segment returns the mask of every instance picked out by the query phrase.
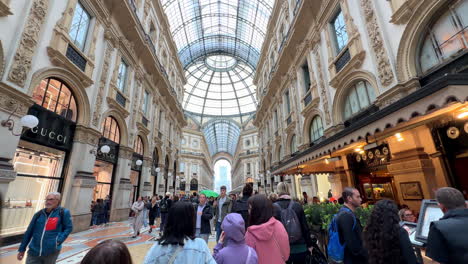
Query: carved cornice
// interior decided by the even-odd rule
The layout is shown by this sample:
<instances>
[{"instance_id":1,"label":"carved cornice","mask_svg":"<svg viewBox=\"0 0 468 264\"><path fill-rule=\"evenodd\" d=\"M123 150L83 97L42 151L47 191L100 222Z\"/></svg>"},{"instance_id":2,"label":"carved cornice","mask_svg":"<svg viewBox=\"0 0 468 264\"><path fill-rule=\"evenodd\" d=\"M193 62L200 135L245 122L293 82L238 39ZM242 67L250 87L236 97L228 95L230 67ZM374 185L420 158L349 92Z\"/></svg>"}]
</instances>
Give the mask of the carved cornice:
<instances>
[{"instance_id":1,"label":"carved cornice","mask_svg":"<svg viewBox=\"0 0 468 264\"><path fill-rule=\"evenodd\" d=\"M130 114L127 110L118 103L116 102L114 98L110 97L106 97L107 104L108 104L110 109L114 109L125 118L127 118Z\"/></svg>"},{"instance_id":2,"label":"carved cornice","mask_svg":"<svg viewBox=\"0 0 468 264\"><path fill-rule=\"evenodd\" d=\"M33 105L34 101L26 94L5 84L0 82L0 108L6 112L10 112L19 107L14 114L15 116L20 117L24 115L28 112L29 107Z\"/></svg>"},{"instance_id":3,"label":"carved cornice","mask_svg":"<svg viewBox=\"0 0 468 264\"><path fill-rule=\"evenodd\" d=\"M408 21L414 14L418 9L417 8L418 4L420 4L425 1L415 0L407 0L396 9L396 11L393 7L394 11L390 21L391 23L399 25L402 24L406 24ZM402 1L391 0L392 4L392 6L398 3L393 3L395 2L400 2Z\"/></svg>"},{"instance_id":4,"label":"carved cornice","mask_svg":"<svg viewBox=\"0 0 468 264\"><path fill-rule=\"evenodd\" d=\"M9 4L9 0L0 0L0 17L8 16L14 14L10 11Z\"/></svg>"},{"instance_id":5,"label":"carved cornice","mask_svg":"<svg viewBox=\"0 0 468 264\"><path fill-rule=\"evenodd\" d=\"M125 146L120 146L119 149L119 158L130 160L132 159L134 151L133 148L132 148Z\"/></svg>"},{"instance_id":6,"label":"carved cornice","mask_svg":"<svg viewBox=\"0 0 468 264\"><path fill-rule=\"evenodd\" d=\"M97 146L99 142L99 138L102 136L101 132L96 130L92 128L86 127L81 125L77 125L76 127L74 136L73 141L91 145L93 146Z\"/></svg>"},{"instance_id":7,"label":"carved cornice","mask_svg":"<svg viewBox=\"0 0 468 264\"><path fill-rule=\"evenodd\" d=\"M49 0L34 0L28 16L26 22L18 47L14 56L12 65L7 79L21 87L24 87L24 85L32 66L32 59L37 48L38 41L42 26L46 19Z\"/></svg>"},{"instance_id":8,"label":"carved cornice","mask_svg":"<svg viewBox=\"0 0 468 264\"><path fill-rule=\"evenodd\" d=\"M330 85L335 88L339 88L338 84L342 82L344 78L345 77L351 72L356 69L360 68L365 58L366 52L363 50L357 54L353 56L343 69L332 78L330 82Z\"/></svg>"}]
</instances>

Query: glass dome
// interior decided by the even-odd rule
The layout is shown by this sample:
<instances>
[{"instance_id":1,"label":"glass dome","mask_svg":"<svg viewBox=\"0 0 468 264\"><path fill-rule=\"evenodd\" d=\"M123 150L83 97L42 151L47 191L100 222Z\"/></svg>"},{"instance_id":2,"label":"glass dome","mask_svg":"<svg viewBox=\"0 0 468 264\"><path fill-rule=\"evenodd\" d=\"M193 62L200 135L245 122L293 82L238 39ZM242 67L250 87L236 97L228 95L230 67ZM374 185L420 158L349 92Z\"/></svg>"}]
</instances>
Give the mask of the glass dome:
<instances>
[{"instance_id":1,"label":"glass dome","mask_svg":"<svg viewBox=\"0 0 468 264\"><path fill-rule=\"evenodd\" d=\"M205 60L200 60L194 63L187 68L186 73L187 83L185 87L185 92L183 104L184 109L191 113L203 116L236 116L255 112L257 103L255 92L255 88L252 82L254 71L250 66L245 63L230 56L220 55L208 56Z\"/></svg>"}]
</instances>

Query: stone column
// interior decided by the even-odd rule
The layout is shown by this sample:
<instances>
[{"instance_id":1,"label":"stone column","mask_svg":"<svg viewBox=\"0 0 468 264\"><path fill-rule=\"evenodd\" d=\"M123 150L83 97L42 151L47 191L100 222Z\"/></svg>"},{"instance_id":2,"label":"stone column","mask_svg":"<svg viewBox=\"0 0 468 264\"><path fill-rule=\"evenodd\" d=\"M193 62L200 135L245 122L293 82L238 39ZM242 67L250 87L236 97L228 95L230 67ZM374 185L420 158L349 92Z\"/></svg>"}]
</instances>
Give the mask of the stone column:
<instances>
[{"instance_id":1,"label":"stone column","mask_svg":"<svg viewBox=\"0 0 468 264\"><path fill-rule=\"evenodd\" d=\"M120 146L119 153L119 157L116 168L115 166L114 170L116 170L115 175L113 193L112 197L113 201L112 204L110 220L113 221L120 221L128 219L129 211L131 206L130 195L132 189L132 185L130 181L130 172L133 152L132 148L124 146Z\"/></svg>"},{"instance_id":2,"label":"stone column","mask_svg":"<svg viewBox=\"0 0 468 264\"><path fill-rule=\"evenodd\" d=\"M312 176L310 175L303 175L301 180L300 182L302 191L307 193L309 197L311 197L315 196L316 192L316 189L312 181Z\"/></svg>"},{"instance_id":3,"label":"stone column","mask_svg":"<svg viewBox=\"0 0 468 264\"><path fill-rule=\"evenodd\" d=\"M436 178L434 164L426 151L431 151L431 148L434 148L431 138L430 130L425 125L408 131L402 132L400 139L394 136L387 138L387 140L392 157L390 163L387 167L390 174L394 179L394 187L396 188L399 202L406 204L412 209L419 209L421 204L419 200L404 200L400 184L404 182L419 182L423 196L423 199L430 199L434 198L434 191L436 188Z\"/></svg>"},{"instance_id":4,"label":"stone column","mask_svg":"<svg viewBox=\"0 0 468 264\"><path fill-rule=\"evenodd\" d=\"M335 167L335 171L334 173L330 173L328 177L328 181L330 182L333 196L336 198L340 197L344 187L351 186L348 182L348 178L345 169L341 166L337 166L339 167Z\"/></svg>"},{"instance_id":5,"label":"stone column","mask_svg":"<svg viewBox=\"0 0 468 264\"><path fill-rule=\"evenodd\" d=\"M151 174L151 166L152 158L150 157L143 157L143 162L141 174L140 189L140 194L143 196L152 196Z\"/></svg>"},{"instance_id":6,"label":"stone column","mask_svg":"<svg viewBox=\"0 0 468 264\"><path fill-rule=\"evenodd\" d=\"M434 190L436 189L435 176L435 169L431 159L427 153L426 153L422 147L409 150L393 153L393 158L390 165L388 165L388 170L391 175L393 175L395 187L396 187L398 196L397 200L401 203L407 204L410 208L415 209L420 208L421 202L418 200L404 200L403 197L400 183L407 182L419 182L425 200L434 198Z\"/></svg>"},{"instance_id":7,"label":"stone column","mask_svg":"<svg viewBox=\"0 0 468 264\"><path fill-rule=\"evenodd\" d=\"M101 134L99 131L79 125L75 129L74 141L71 154L69 158L68 169L63 191L62 205L70 210L74 226L73 232L81 231L88 229L91 218L90 205L93 198L93 192L96 185L96 180L93 171L96 157L95 153L97 150L98 141Z\"/></svg>"},{"instance_id":8,"label":"stone column","mask_svg":"<svg viewBox=\"0 0 468 264\"><path fill-rule=\"evenodd\" d=\"M11 161L13 158L21 136L14 136L13 133L17 134L21 133L20 118L26 114L29 108L33 103L28 96L15 89L11 88L8 86L0 84L0 122L5 121L9 118L16 124L11 132L7 127L0 126L0 137L1 141L0 154L0 196L1 200L6 193L10 182L15 180L17 174L12 165ZM17 110L12 114L11 114L14 109Z\"/></svg>"}]
</instances>

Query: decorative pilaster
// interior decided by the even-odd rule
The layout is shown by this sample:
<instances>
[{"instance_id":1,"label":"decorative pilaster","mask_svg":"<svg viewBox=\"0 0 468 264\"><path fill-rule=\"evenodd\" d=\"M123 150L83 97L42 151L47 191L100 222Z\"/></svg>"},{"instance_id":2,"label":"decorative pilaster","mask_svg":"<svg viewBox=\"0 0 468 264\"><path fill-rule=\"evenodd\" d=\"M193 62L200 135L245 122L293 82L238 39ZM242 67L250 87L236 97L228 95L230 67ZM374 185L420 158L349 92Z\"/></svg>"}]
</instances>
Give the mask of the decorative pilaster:
<instances>
[{"instance_id":1,"label":"decorative pilaster","mask_svg":"<svg viewBox=\"0 0 468 264\"><path fill-rule=\"evenodd\" d=\"M370 38L370 42L374 53L376 57L378 75L381 82L385 87L389 85L394 81L394 76L387 53L385 49L377 18L373 9L371 0L361 0L360 2L365 15L366 27Z\"/></svg>"},{"instance_id":2,"label":"decorative pilaster","mask_svg":"<svg viewBox=\"0 0 468 264\"><path fill-rule=\"evenodd\" d=\"M102 102L103 102L105 88L106 86L109 70L109 69L111 54L113 50L112 46L108 43L105 49L106 49L104 57L104 61L103 68L101 73L101 77L99 83L98 93L96 98L94 111L92 120L92 124L96 127L100 126L99 125L99 121L101 117Z\"/></svg>"},{"instance_id":3,"label":"decorative pilaster","mask_svg":"<svg viewBox=\"0 0 468 264\"><path fill-rule=\"evenodd\" d=\"M320 88L320 93L321 101L322 101L325 114L325 121L328 126L331 122L331 114L329 108L328 97L326 91L326 87L323 76L322 69L321 58L319 52L319 45L316 45L316 46L313 51L316 59L317 65L316 63L317 69L318 77L318 85Z\"/></svg>"},{"instance_id":4,"label":"decorative pilaster","mask_svg":"<svg viewBox=\"0 0 468 264\"><path fill-rule=\"evenodd\" d=\"M46 19L48 4L48 0L34 0L22 34L20 42L13 59L13 63L9 73L8 80L22 87L23 87L32 66L32 60L34 53L37 49L37 45L41 28Z\"/></svg>"}]
</instances>

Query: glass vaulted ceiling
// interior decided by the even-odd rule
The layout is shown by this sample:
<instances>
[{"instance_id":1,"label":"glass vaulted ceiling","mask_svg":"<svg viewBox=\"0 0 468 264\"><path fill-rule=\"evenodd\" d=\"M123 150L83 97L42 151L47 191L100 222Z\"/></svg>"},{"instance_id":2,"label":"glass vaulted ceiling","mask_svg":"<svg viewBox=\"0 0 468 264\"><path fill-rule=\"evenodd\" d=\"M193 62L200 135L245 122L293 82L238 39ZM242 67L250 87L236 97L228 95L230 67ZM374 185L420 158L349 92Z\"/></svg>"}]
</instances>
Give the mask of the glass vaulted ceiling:
<instances>
[{"instance_id":1,"label":"glass vaulted ceiling","mask_svg":"<svg viewBox=\"0 0 468 264\"><path fill-rule=\"evenodd\" d=\"M187 80L183 104L184 109L188 115L202 125L212 155L222 151L228 152L233 155L237 144L239 133L231 133L233 127L248 121L255 112L257 104L255 93L255 87L252 82L266 32L268 22L275 0L160 0L169 21L172 35L177 47L179 57L185 69ZM225 118L227 122L221 122L219 118Z\"/></svg>"}]
</instances>

